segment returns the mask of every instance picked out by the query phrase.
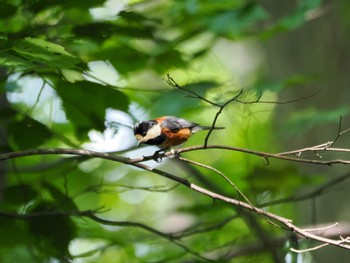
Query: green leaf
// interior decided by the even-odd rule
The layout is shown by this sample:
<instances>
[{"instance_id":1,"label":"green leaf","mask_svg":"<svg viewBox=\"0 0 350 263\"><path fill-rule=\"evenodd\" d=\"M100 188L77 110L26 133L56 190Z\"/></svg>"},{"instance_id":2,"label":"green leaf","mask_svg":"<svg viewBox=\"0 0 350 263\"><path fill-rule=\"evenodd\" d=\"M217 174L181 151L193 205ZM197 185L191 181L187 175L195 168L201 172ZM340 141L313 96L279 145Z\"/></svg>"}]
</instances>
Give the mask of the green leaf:
<instances>
[{"instance_id":1,"label":"green leaf","mask_svg":"<svg viewBox=\"0 0 350 263\"><path fill-rule=\"evenodd\" d=\"M3 194L4 205L6 205L6 207L10 207L14 206L15 208L16 209L21 206L26 204L30 201L36 198L38 194L36 190L30 185L26 184L19 184L21 185L16 185L8 187L5 188Z\"/></svg>"},{"instance_id":2,"label":"green leaf","mask_svg":"<svg viewBox=\"0 0 350 263\"><path fill-rule=\"evenodd\" d=\"M48 66L54 68L75 68L76 65L82 61L78 58L65 51L65 48L59 45L41 39L28 37L23 40L17 41L14 46L13 49L19 56L33 62L36 62L44 66Z\"/></svg>"},{"instance_id":3,"label":"green leaf","mask_svg":"<svg viewBox=\"0 0 350 263\"><path fill-rule=\"evenodd\" d=\"M0 62L1 66L10 68L14 68L19 71L26 69L33 68L35 68L35 64L31 61L27 59L15 54L11 54L11 52L0 52Z\"/></svg>"},{"instance_id":4,"label":"green leaf","mask_svg":"<svg viewBox=\"0 0 350 263\"><path fill-rule=\"evenodd\" d=\"M122 92L116 89L110 87L87 81L72 83L64 81L58 81L54 87L62 100L64 109L67 117L72 123L74 125L77 136L81 138L86 138L88 131L94 129L99 130L103 130L105 126L105 112L107 108L114 108L123 111L127 111L129 103L128 97Z\"/></svg>"},{"instance_id":5,"label":"green leaf","mask_svg":"<svg viewBox=\"0 0 350 263\"><path fill-rule=\"evenodd\" d=\"M78 210L77 206L75 204L72 199L68 199L68 198L67 194L63 193L60 189L55 186L51 184L47 183L44 182L43 185L49 192L50 194L54 199L57 203L62 203L62 205L59 205L60 210L61 209L63 208L67 210Z\"/></svg>"},{"instance_id":6,"label":"green leaf","mask_svg":"<svg viewBox=\"0 0 350 263\"><path fill-rule=\"evenodd\" d=\"M0 18L5 18L11 16L15 13L16 13L17 9L15 6L10 4L11 3L4 2L0 2Z\"/></svg>"},{"instance_id":7,"label":"green leaf","mask_svg":"<svg viewBox=\"0 0 350 263\"><path fill-rule=\"evenodd\" d=\"M36 148L46 142L46 140L51 139L52 135L51 131L44 125L28 116L26 116L22 119L18 120L14 117L9 123L8 128L9 133L10 143L15 148L23 150L26 149L31 149Z\"/></svg>"},{"instance_id":8,"label":"green leaf","mask_svg":"<svg viewBox=\"0 0 350 263\"><path fill-rule=\"evenodd\" d=\"M119 25L108 22L94 22L96 23L91 23L74 27L74 32L78 37L82 37L89 38L95 41L101 41L105 39L109 38L114 35L121 36L133 37L142 38L152 38L153 27L148 26L144 25L132 25L128 24L124 25Z\"/></svg>"},{"instance_id":9,"label":"green leaf","mask_svg":"<svg viewBox=\"0 0 350 263\"><path fill-rule=\"evenodd\" d=\"M96 53L96 58L110 61L113 65L120 73L125 74L130 73L130 72L143 69L148 63L149 57L135 49L131 47L126 45L120 46L114 46L109 48L105 48L100 51ZM132 63L128 63L132 60Z\"/></svg>"},{"instance_id":10,"label":"green leaf","mask_svg":"<svg viewBox=\"0 0 350 263\"><path fill-rule=\"evenodd\" d=\"M186 63L182 57L182 55L179 51L172 49L174 48L170 48L166 50L163 50L152 58L152 64L155 70L161 73L163 73L169 70L169 68L178 67L185 67Z\"/></svg>"}]
</instances>

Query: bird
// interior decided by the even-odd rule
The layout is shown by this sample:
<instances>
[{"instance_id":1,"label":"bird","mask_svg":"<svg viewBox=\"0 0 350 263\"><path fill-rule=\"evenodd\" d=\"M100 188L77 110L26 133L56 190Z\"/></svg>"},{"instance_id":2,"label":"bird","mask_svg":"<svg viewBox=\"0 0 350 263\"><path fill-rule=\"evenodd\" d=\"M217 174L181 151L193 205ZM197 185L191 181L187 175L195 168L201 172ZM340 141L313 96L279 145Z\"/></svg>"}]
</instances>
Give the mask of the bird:
<instances>
[{"instance_id":1,"label":"bird","mask_svg":"<svg viewBox=\"0 0 350 263\"><path fill-rule=\"evenodd\" d=\"M163 116L150 120L146 121L142 121L135 124L134 129L134 134L137 140L137 146L143 144L154 145L158 146L162 150L164 150L182 144L188 140L192 134L202 130L209 130L216 129L214 130L224 129L224 127L219 127L203 126L185 119L172 116Z\"/></svg>"}]
</instances>

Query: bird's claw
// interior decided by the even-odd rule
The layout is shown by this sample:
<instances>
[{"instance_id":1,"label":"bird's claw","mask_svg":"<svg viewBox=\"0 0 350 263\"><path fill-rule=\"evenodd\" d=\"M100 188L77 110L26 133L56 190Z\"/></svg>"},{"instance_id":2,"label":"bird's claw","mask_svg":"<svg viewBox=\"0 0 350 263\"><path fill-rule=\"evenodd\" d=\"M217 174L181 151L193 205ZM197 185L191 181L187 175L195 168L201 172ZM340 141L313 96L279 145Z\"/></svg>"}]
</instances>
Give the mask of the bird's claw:
<instances>
[{"instance_id":1,"label":"bird's claw","mask_svg":"<svg viewBox=\"0 0 350 263\"><path fill-rule=\"evenodd\" d=\"M156 151L152 157L152 159L158 163L161 163L162 161L162 157L160 156L160 152L163 150L158 150L160 151Z\"/></svg>"},{"instance_id":2,"label":"bird's claw","mask_svg":"<svg viewBox=\"0 0 350 263\"><path fill-rule=\"evenodd\" d=\"M162 149L157 151L153 154L152 159L158 163L161 163L163 158L163 156L161 156L161 152L165 152L167 150ZM176 150L172 149L169 153L170 153L172 158L178 158L180 157L180 153Z\"/></svg>"}]
</instances>

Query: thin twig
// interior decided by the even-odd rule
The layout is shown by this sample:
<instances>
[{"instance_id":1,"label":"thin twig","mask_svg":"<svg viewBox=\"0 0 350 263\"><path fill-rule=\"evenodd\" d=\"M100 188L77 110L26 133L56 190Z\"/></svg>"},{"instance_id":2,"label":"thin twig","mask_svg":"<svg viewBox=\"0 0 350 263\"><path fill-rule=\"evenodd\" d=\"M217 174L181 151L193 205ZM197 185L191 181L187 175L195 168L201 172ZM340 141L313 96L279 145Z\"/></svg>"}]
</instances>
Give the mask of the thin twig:
<instances>
[{"instance_id":1,"label":"thin twig","mask_svg":"<svg viewBox=\"0 0 350 263\"><path fill-rule=\"evenodd\" d=\"M181 157L179 157L179 159L185 162L213 171L218 174L228 182L248 204L254 207L254 206L251 202L237 186L224 174L218 170L213 167L197 162ZM267 218L266 218L257 211L256 211L258 214L268 221L268 222L276 227L278 227L280 226L276 224Z\"/></svg>"}]
</instances>

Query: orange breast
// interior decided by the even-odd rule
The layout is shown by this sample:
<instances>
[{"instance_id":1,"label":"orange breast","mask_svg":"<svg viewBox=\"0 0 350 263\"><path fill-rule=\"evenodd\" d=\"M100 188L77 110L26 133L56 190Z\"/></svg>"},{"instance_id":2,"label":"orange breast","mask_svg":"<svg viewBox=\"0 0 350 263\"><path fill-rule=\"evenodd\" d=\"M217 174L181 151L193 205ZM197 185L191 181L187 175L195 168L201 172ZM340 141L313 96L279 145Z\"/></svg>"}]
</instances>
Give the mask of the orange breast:
<instances>
[{"instance_id":1,"label":"orange breast","mask_svg":"<svg viewBox=\"0 0 350 263\"><path fill-rule=\"evenodd\" d=\"M167 138L160 146L164 148L167 148L181 144L187 141L190 136L191 136L191 132L190 129L187 128L179 130L176 132L171 132L170 130L166 129L161 132L165 133Z\"/></svg>"}]
</instances>

